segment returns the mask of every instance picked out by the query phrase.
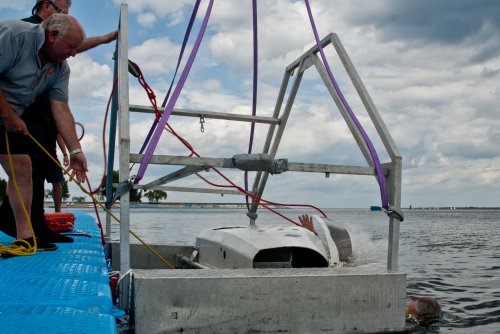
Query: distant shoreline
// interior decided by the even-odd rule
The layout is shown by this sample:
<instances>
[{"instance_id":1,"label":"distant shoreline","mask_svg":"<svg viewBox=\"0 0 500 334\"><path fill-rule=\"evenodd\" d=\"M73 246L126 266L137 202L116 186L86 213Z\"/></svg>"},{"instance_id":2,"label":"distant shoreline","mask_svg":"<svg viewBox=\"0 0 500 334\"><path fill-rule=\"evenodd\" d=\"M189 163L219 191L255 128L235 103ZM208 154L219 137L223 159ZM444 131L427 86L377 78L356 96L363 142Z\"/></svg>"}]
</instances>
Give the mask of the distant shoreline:
<instances>
[{"instance_id":1,"label":"distant shoreline","mask_svg":"<svg viewBox=\"0 0 500 334\"><path fill-rule=\"evenodd\" d=\"M407 208L403 208L403 210L453 210L500 210L500 207L476 207L472 206L464 207L454 207L447 206L443 207L421 207Z\"/></svg>"},{"instance_id":2,"label":"distant shoreline","mask_svg":"<svg viewBox=\"0 0 500 334\"><path fill-rule=\"evenodd\" d=\"M158 203L138 202L130 203L131 207L164 207L187 208L207 208L212 207L225 208L223 207L232 208L246 208L246 203L221 203L205 202L201 203L183 202L168 202ZM443 206L440 207L434 206L411 207L413 208L406 207L401 208L406 211L419 210L500 210L500 207L487 207L467 206L463 207ZM66 201L62 206L63 209L72 208L88 208L89 206L93 206L93 202L74 203L70 204ZM44 208L53 208L53 202L45 202ZM323 208L326 209L365 209L365 208ZM115 207L119 207L119 203L112 206ZM291 209L285 206L284 209ZM368 206L366 209L371 210Z\"/></svg>"}]
</instances>

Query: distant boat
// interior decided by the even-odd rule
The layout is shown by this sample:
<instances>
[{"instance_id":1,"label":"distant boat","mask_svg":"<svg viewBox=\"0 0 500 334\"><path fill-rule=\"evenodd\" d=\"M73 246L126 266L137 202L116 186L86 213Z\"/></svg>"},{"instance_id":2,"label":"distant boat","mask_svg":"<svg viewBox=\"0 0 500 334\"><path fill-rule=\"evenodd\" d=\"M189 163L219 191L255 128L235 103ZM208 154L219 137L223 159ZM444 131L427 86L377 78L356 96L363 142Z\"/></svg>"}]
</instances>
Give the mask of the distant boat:
<instances>
[{"instance_id":1,"label":"distant boat","mask_svg":"<svg viewBox=\"0 0 500 334\"><path fill-rule=\"evenodd\" d=\"M372 211L382 211L382 208L379 206L371 206L370 209Z\"/></svg>"}]
</instances>

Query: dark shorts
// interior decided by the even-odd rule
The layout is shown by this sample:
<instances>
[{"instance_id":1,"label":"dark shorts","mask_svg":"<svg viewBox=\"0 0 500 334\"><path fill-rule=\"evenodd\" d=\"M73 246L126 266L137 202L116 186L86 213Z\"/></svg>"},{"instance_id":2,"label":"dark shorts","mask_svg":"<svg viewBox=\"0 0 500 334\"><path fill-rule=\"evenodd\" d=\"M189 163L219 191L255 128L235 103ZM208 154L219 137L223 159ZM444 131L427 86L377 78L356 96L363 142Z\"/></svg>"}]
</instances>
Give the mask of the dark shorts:
<instances>
[{"instance_id":1,"label":"dark shorts","mask_svg":"<svg viewBox=\"0 0 500 334\"><path fill-rule=\"evenodd\" d=\"M48 183L58 183L63 181L64 180L64 176L62 171L60 167L56 165L53 161L49 161L51 162L47 162L46 170L46 174L45 178Z\"/></svg>"},{"instance_id":2,"label":"dark shorts","mask_svg":"<svg viewBox=\"0 0 500 334\"><path fill-rule=\"evenodd\" d=\"M12 154L28 154L28 151L30 138L28 136L8 131L8 137L10 152ZM6 137L5 135L6 129L4 125L0 125L0 154L7 154Z\"/></svg>"}]
</instances>

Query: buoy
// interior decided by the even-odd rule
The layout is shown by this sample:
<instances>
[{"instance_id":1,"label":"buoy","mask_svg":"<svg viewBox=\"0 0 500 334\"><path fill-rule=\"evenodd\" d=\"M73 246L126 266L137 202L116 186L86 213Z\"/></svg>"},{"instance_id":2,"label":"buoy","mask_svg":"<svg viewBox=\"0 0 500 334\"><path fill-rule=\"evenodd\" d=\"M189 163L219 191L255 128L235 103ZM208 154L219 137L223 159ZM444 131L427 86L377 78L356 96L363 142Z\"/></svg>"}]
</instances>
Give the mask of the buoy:
<instances>
[{"instance_id":1,"label":"buoy","mask_svg":"<svg viewBox=\"0 0 500 334\"><path fill-rule=\"evenodd\" d=\"M47 224L49 228L56 232L67 232L73 230L74 228L75 217L73 213L61 212L55 212L51 213L45 213L45 217Z\"/></svg>"}]
</instances>

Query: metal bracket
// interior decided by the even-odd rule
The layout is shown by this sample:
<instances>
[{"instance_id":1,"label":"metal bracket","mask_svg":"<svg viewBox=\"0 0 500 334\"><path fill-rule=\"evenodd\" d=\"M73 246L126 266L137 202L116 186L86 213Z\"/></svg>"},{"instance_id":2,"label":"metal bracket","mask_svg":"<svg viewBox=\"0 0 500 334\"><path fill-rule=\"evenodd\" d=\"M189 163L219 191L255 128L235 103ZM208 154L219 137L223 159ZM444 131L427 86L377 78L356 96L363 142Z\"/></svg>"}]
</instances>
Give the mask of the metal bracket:
<instances>
[{"instance_id":1,"label":"metal bracket","mask_svg":"<svg viewBox=\"0 0 500 334\"><path fill-rule=\"evenodd\" d=\"M401 222L405 221L404 220L404 216L401 210L402 209L394 209L396 208L389 207L389 208L386 213L389 217L398 219Z\"/></svg>"}]
</instances>

